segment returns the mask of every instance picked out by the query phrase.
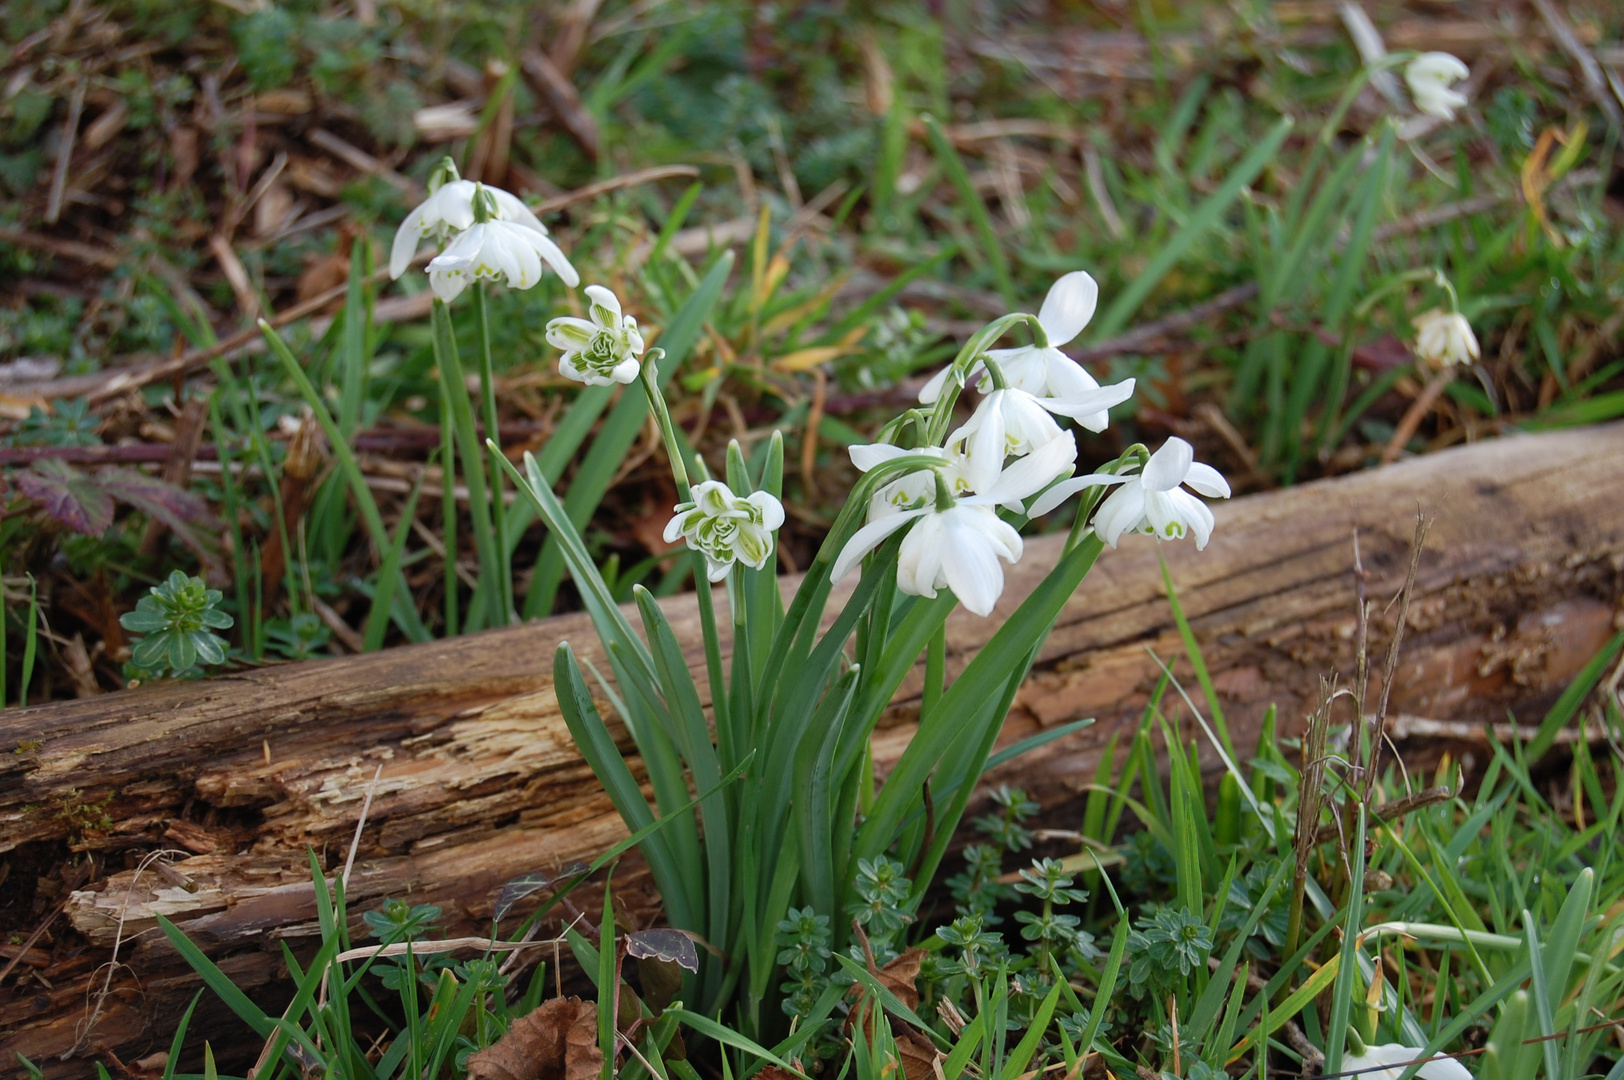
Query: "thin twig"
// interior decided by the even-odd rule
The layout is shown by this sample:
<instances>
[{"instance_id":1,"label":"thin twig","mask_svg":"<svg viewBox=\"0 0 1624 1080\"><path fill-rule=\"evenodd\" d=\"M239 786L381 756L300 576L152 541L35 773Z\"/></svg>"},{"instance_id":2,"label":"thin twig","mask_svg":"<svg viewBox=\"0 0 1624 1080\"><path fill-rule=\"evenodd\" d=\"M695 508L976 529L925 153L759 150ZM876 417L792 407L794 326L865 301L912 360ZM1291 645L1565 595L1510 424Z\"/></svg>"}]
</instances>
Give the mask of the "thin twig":
<instances>
[{"instance_id":1,"label":"thin twig","mask_svg":"<svg viewBox=\"0 0 1624 1080\"><path fill-rule=\"evenodd\" d=\"M689 165L671 165L650 168L600 181L543 201L533 208L538 216L560 210L572 204L594 198L600 195L623 188L675 177L698 177L699 171L697 167Z\"/></svg>"},{"instance_id":2,"label":"thin twig","mask_svg":"<svg viewBox=\"0 0 1624 1080\"><path fill-rule=\"evenodd\" d=\"M1445 787L1434 787L1389 801L1370 811L1372 819L1390 823L1416 810L1454 798L1454 792ZM1315 845L1329 841L1339 835L1339 826L1333 822L1320 825L1313 841Z\"/></svg>"},{"instance_id":3,"label":"thin twig","mask_svg":"<svg viewBox=\"0 0 1624 1080\"><path fill-rule=\"evenodd\" d=\"M82 73L74 85L70 97L68 114L64 121L61 141L49 191L47 208L44 219L49 224L55 224L59 219L65 195L70 164L74 151L87 88L87 78Z\"/></svg>"},{"instance_id":4,"label":"thin twig","mask_svg":"<svg viewBox=\"0 0 1624 1080\"><path fill-rule=\"evenodd\" d=\"M1411 404L1401 419L1380 458L1380 464L1385 466L1395 462L1417 430L1422 420L1455 377L1453 368L1446 368L1436 374Z\"/></svg>"},{"instance_id":5,"label":"thin twig","mask_svg":"<svg viewBox=\"0 0 1624 1080\"><path fill-rule=\"evenodd\" d=\"M1258 295L1260 285L1253 281L1229 289L1200 304L1146 324L1135 330L1092 346L1070 351L1068 355L1079 361L1093 361L1140 349L1205 322L1213 316L1244 305Z\"/></svg>"},{"instance_id":6,"label":"thin twig","mask_svg":"<svg viewBox=\"0 0 1624 1080\"><path fill-rule=\"evenodd\" d=\"M1368 805L1377 777L1381 746L1386 734L1387 713L1391 690L1396 678L1399 657L1407 625L1407 619L1416 584L1420 558L1432 523L1418 507L1412 542L1411 556L1405 582L1399 596L1399 608L1397 621L1384 666L1383 682L1377 708L1374 734L1371 740L1370 756L1363 780L1362 802Z\"/></svg>"}]
</instances>

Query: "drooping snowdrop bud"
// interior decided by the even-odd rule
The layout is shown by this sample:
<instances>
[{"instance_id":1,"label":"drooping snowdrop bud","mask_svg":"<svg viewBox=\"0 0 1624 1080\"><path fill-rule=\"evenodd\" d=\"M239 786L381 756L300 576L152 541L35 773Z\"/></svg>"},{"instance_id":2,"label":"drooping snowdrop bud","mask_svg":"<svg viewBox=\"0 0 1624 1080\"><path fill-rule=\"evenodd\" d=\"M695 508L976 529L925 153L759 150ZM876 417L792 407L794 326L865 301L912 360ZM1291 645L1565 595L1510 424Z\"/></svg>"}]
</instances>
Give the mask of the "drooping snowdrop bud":
<instances>
[{"instance_id":1,"label":"drooping snowdrop bud","mask_svg":"<svg viewBox=\"0 0 1624 1080\"><path fill-rule=\"evenodd\" d=\"M1424 1059L1422 1048L1404 1046L1399 1043L1368 1046L1364 1053L1347 1055L1342 1060L1343 1073L1358 1073L1363 1080L1398 1080L1406 1071L1408 1063ZM1427 1060L1419 1068L1414 1075L1422 1080L1472 1080L1471 1073L1456 1059L1440 1055Z\"/></svg>"},{"instance_id":2,"label":"drooping snowdrop bud","mask_svg":"<svg viewBox=\"0 0 1624 1080\"><path fill-rule=\"evenodd\" d=\"M1442 52L1427 52L1418 56L1408 64L1404 73L1416 107L1420 112L1452 121L1456 110L1467 103L1467 97L1451 88L1452 84L1468 77L1470 69L1454 55Z\"/></svg>"},{"instance_id":3,"label":"drooping snowdrop bud","mask_svg":"<svg viewBox=\"0 0 1624 1080\"><path fill-rule=\"evenodd\" d=\"M735 560L760 571L773 553L774 533L784 522L784 512L780 501L767 492L759 491L740 498L722 481L706 481L692 487L692 500L675 506L675 515L665 528L664 538L669 544L682 536L690 548L703 553L707 566L707 578L714 583L726 578Z\"/></svg>"},{"instance_id":4,"label":"drooping snowdrop bud","mask_svg":"<svg viewBox=\"0 0 1624 1080\"><path fill-rule=\"evenodd\" d=\"M1446 312L1440 309L1432 309L1415 318L1413 324L1417 331L1416 354L1424 362L1436 368L1442 368L1454 364L1469 365L1480 357L1480 350L1478 342L1467 319L1459 312Z\"/></svg>"},{"instance_id":5,"label":"drooping snowdrop bud","mask_svg":"<svg viewBox=\"0 0 1624 1080\"><path fill-rule=\"evenodd\" d=\"M476 195L488 196L484 209L492 219L533 231L545 239L548 235L546 228L521 200L509 192L458 178L454 165L447 158L430 178L430 196L411 211L398 229L391 248L390 277L398 279L410 265L419 244L428 239L441 244L473 227L481 216L475 208ZM563 254L549 239L547 246L556 254L546 259L568 286L574 287L580 279Z\"/></svg>"},{"instance_id":6,"label":"drooping snowdrop bud","mask_svg":"<svg viewBox=\"0 0 1624 1080\"><path fill-rule=\"evenodd\" d=\"M1227 481L1211 466L1194 461L1191 444L1174 436L1152 455L1140 472L1122 475L1094 474L1061 481L1043 493L1030 508L1033 517L1049 512L1074 493L1095 486L1121 485L1099 505L1092 525L1102 540L1114 548L1123 533L1144 533L1162 539L1180 539L1193 532L1198 550L1206 547L1215 521L1212 512L1204 503L1180 488L1185 484L1204 496L1228 498L1231 492Z\"/></svg>"},{"instance_id":7,"label":"drooping snowdrop bud","mask_svg":"<svg viewBox=\"0 0 1624 1080\"><path fill-rule=\"evenodd\" d=\"M1000 366L1007 386L1038 397L1079 401L1101 387L1083 367L1058 349L1072 340L1088 325L1097 307L1098 285L1086 271L1075 271L1062 276L1049 291L1037 317L1047 343L989 351L987 356ZM1119 401L1112 401L1089 412L1069 414L1088 430L1103 431L1110 421L1106 410ZM921 391L918 400L929 405L939 398L951 368L939 372ZM969 375L983 394L994 388L985 364L978 361ZM1125 384L1131 394L1132 381Z\"/></svg>"},{"instance_id":8,"label":"drooping snowdrop bud","mask_svg":"<svg viewBox=\"0 0 1624 1080\"><path fill-rule=\"evenodd\" d=\"M600 285L589 285L585 291L590 301L589 319L562 317L551 320L546 327L547 342L562 351L558 370L567 378L590 385L630 384L638 378L644 342L634 317L623 315L619 301L612 291Z\"/></svg>"},{"instance_id":9,"label":"drooping snowdrop bud","mask_svg":"<svg viewBox=\"0 0 1624 1080\"><path fill-rule=\"evenodd\" d=\"M983 617L991 613L1004 587L1002 562L1018 562L1024 548L1017 530L997 516L996 506L1021 502L1069 471L1076 454L1075 442L1068 432L1006 468L988 490L964 497L952 496L945 479L931 478L936 491L923 506L887 512L859 529L840 552L831 571L831 580L839 581L894 532L913 523L899 550L897 580L900 592L934 599L937 589L948 587L967 609Z\"/></svg>"}]
</instances>

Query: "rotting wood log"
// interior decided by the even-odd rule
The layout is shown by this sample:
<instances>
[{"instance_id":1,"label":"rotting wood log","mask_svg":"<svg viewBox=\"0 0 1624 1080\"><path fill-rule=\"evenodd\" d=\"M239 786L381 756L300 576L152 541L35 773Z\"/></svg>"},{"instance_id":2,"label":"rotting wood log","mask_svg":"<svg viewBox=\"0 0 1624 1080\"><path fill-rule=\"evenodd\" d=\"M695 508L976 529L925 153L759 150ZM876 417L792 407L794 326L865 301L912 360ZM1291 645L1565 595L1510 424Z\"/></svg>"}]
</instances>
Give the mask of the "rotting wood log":
<instances>
[{"instance_id":1,"label":"rotting wood log","mask_svg":"<svg viewBox=\"0 0 1624 1080\"><path fill-rule=\"evenodd\" d=\"M569 738L550 688L550 657L561 639L595 657L597 640L584 616L572 615L459 639L0 713L0 863L39 866L41 854L81 852L95 859L96 878L68 897L63 914L16 968L44 974L0 988L0 1061L19 1050L58 1076L90 1076L93 1056L133 1061L165 1047L177 1016L199 984L154 927L157 912L172 918L248 991L275 1005L287 987L277 942L307 946L315 933L307 848L331 875L341 870L364 797L378 776L348 891L355 915L391 895L441 905L447 934L485 934L499 884L520 873L594 855L625 832ZM1010 764L987 780L1015 782L1061 811L1092 777L1105 741L1134 727L1165 660L1180 652L1157 560L1164 554L1243 754L1273 702L1288 732L1310 707L1322 672L1352 673L1355 632L1351 537L1357 528L1373 601L1372 650L1385 649L1417 507L1437 519L1423 555L1392 712L1458 723L1530 722L1619 626L1624 564L1624 423L1587 430L1516 436L1449 450L1379 470L1222 503L1209 549L1132 539L1106 555L1067 606L1004 727L1004 743L1083 716L1099 722ZM948 622L949 673L961 668L1056 559L1058 537L1032 539L992 619L956 612ZM917 672L874 737L881 775L910 738L917 712ZM239 1043L242 1029L205 995L190 1042ZM615 878L632 919L652 919L658 900L635 867ZM692 596L663 604L697 665L700 655ZM166 847L180 851L170 874L131 870L142 853ZM119 966L109 981L104 967L120 935ZM25 939L44 912L14 921ZM105 979L109 991L86 1025Z\"/></svg>"}]
</instances>

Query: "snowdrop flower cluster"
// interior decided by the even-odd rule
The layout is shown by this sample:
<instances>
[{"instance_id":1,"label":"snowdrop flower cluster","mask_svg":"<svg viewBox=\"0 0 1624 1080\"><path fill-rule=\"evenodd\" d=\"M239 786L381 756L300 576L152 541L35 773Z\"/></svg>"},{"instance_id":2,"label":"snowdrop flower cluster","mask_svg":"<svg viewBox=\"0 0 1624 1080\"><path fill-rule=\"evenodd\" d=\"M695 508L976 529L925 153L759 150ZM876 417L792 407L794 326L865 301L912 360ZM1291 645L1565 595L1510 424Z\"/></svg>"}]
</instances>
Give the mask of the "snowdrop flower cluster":
<instances>
[{"instance_id":1,"label":"snowdrop flower cluster","mask_svg":"<svg viewBox=\"0 0 1624 1080\"><path fill-rule=\"evenodd\" d=\"M1200 548L1206 545L1214 525L1211 511L1180 484L1211 497L1228 497L1231 489L1214 468L1194 462L1190 444L1174 438L1133 473L1100 473L1072 479L1077 450L1075 440L1055 419L1064 416L1095 432L1105 428L1109 409L1132 396L1133 379L1104 387L1056 346L1074 339L1093 317L1099 290L1092 276L1080 271L1065 275L1051 288L1035 321L1033 345L993 350L936 374L920 393L920 401L934 410L951 408L955 388L972 382L982 395L970 419L946 436L944 445L911 449L885 444L852 447L852 462L865 474L906 457L934 460L878 487L867 504L867 521L842 548L832 568L831 580L839 581L889 537L908 528L898 551L897 583L901 592L930 598L945 586L972 613L990 615L1004 587L1003 564L1018 562L1023 550L1019 532L998 511L1033 517L1051 511L1075 493L1094 486L1121 485L1103 503L1093 525L1103 541L1114 546L1125 531L1174 540L1193 533Z\"/></svg>"},{"instance_id":2,"label":"snowdrop flower cluster","mask_svg":"<svg viewBox=\"0 0 1624 1080\"><path fill-rule=\"evenodd\" d=\"M784 523L784 512L780 501L768 492L757 491L743 497L737 496L725 482L711 480L693 486L690 501L678 504L664 532L666 543L673 543L681 536L688 547L701 553L706 560L708 577L711 582L720 582L728 576L734 562L741 562L756 570L762 569L772 555L775 531Z\"/></svg>"},{"instance_id":3,"label":"snowdrop flower cluster","mask_svg":"<svg viewBox=\"0 0 1624 1080\"><path fill-rule=\"evenodd\" d=\"M1421 360L1437 369L1452 365L1469 365L1480 357L1479 344L1467 319L1458 312L1446 312L1440 309L1432 309L1415 318L1413 324L1417 331L1416 353Z\"/></svg>"},{"instance_id":4,"label":"snowdrop flower cluster","mask_svg":"<svg viewBox=\"0 0 1624 1080\"><path fill-rule=\"evenodd\" d=\"M585 291L590 299L589 320L570 317L555 318L547 324L546 336L548 343L562 351L558 370L567 378L590 385L630 384L638 378L644 342L634 317L623 315L619 300L612 291L600 285L589 285Z\"/></svg>"},{"instance_id":5,"label":"snowdrop flower cluster","mask_svg":"<svg viewBox=\"0 0 1624 1080\"><path fill-rule=\"evenodd\" d=\"M1421 112L1448 121L1454 119L1455 110L1467 104L1467 97L1452 88L1452 84L1468 77L1470 69L1460 60L1451 54L1442 52L1427 52L1419 55L1407 65L1405 74L1416 108Z\"/></svg>"},{"instance_id":6,"label":"snowdrop flower cluster","mask_svg":"<svg viewBox=\"0 0 1624 1080\"><path fill-rule=\"evenodd\" d=\"M431 195L409 213L398 229L391 250L390 277L398 279L410 265L419 244L427 239L446 246L428 265L429 282L436 298L448 303L455 299L471 281L481 279L504 281L513 288L527 289L539 282L544 262L571 288L579 284L578 274L536 216L510 192L459 178L448 158L430 180Z\"/></svg>"},{"instance_id":7,"label":"snowdrop flower cluster","mask_svg":"<svg viewBox=\"0 0 1624 1080\"><path fill-rule=\"evenodd\" d=\"M1347 1055L1343 1058L1341 1071L1345 1073L1357 1072L1362 1080L1397 1080L1405 1073L1407 1063L1419 1060L1423 1057L1423 1049L1395 1044L1368 1046L1364 1053ZM1420 1066L1415 1075L1420 1080L1472 1080L1471 1073L1457 1059L1438 1055Z\"/></svg>"}]
</instances>

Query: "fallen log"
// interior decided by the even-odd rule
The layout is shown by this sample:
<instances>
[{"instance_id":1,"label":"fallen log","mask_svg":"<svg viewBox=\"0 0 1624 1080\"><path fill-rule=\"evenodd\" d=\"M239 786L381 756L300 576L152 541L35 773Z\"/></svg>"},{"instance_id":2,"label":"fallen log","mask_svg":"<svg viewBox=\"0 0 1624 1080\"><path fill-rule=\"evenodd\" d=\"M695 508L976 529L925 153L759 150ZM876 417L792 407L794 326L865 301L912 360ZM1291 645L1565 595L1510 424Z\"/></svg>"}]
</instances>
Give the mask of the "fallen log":
<instances>
[{"instance_id":1,"label":"fallen log","mask_svg":"<svg viewBox=\"0 0 1624 1080\"><path fill-rule=\"evenodd\" d=\"M330 876L342 871L364 799L372 797L347 890L355 916L390 895L441 905L447 935L486 934L496 891L507 878L594 855L625 834L608 801L571 744L550 687L550 656L561 639L593 657L597 640L584 616L570 615L465 638L0 713L0 868L30 868L77 853L93 862L94 878L63 899L61 916L29 948L0 994L0 1061L22 1052L56 1076L89 1076L95 1056L132 1061L165 1047L177 1015L200 985L154 927L159 912L174 920L242 986L271 1003L286 988L277 942L308 943L315 933L308 849ZM1624 423L1601 428L1514 437L1453 449L1379 470L1222 503L1209 549L1131 539L1105 557L1067 606L1004 727L1004 743L1082 716L1097 724L1040 748L987 779L1013 781L1061 811L1091 778L1106 740L1135 726L1165 660L1180 653L1158 560L1163 554L1206 657L1237 744L1249 749L1271 702L1288 730L1310 707L1322 672L1352 673L1355 631L1352 541L1356 529L1375 609L1371 648L1384 649L1395 616L1383 606L1402 584L1416 508L1436 518L1420 567L1392 712L1460 725L1532 720L1619 626L1624 569ZM957 612L948 622L949 673L961 668L1054 561L1059 538L1034 538L992 619ZM896 700L873 743L881 776L913 733L918 673ZM617 895L636 921L654 918L658 900L636 869L616 875ZM693 597L663 602L695 665L700 661ZM191 1030L220 1044L239 1030L207 995ZM166 847L179 853L167 872L135 868L142 855ZM25 937L53 907L4 927ZM10 885L23 909L33 898L17 874Z\"/></svg>"}]
</instances>

